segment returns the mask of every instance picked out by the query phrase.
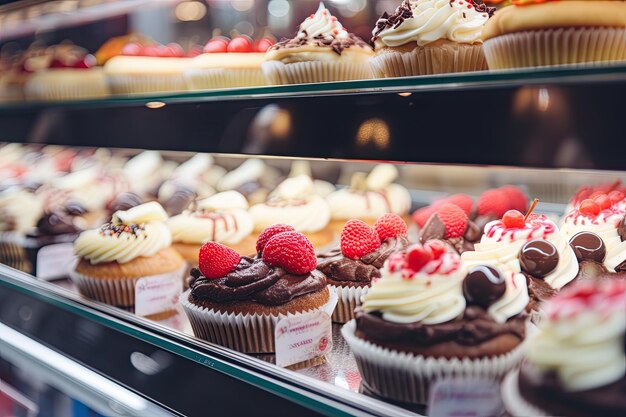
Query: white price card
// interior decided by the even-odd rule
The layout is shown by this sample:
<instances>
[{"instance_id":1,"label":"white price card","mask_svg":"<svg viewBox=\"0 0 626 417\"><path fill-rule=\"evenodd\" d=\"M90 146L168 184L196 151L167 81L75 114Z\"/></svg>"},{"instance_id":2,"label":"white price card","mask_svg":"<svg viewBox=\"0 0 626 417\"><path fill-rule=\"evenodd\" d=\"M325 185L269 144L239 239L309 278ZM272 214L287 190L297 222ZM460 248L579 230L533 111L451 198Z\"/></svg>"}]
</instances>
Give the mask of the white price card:
<instances>
[{"instance_id":1,"label":"white price card","mask_svg":"<svg viewBox=\"0 0 626 417\"><path fill-rule=\"evenodd\" d=\"M37 253L37 259L36 274L38 278L45 280L50 280L62 278L68 276L71 269L75 263L76 258L73 251L73 243L61 243L59 244L54 244L41 247Z\"/></svg>"},{"instance_id":2,"label":"white price card","mask_svg":"<svg viewBox=\"0 0 626 417\"><path fill-rule=\"evenodd\" d=\"M505 412L500 392L500 384L492 379L473 377L458 377L456 378L447 378L440 380L431 388L428 412L429 417L499 417Z\"/></svg>"},{"instance_id":3,"label":"white price card","mask_svg":"<svg viewBox=\"0 0 626 417\"><path fill-rule=\"evenodd\" d=\"M278 366L285 367L324 355L332 349L332 332L330 315L321 309L310 312L288 317L282 319L276 324L275 331L276 363Z\"/></svg>"},{"instance_id":4,"label":"white price card","mask_svg":"<svg viewBox=\"0 0 626 417\"><path fill-rule=\"evenodd\" d=\"M179 297L183 288L182 278L180 272L177 272L141 278L135 282L135 314L142 316L147 316L175 309L177 305Z\"/></svg>"}]
</instances>

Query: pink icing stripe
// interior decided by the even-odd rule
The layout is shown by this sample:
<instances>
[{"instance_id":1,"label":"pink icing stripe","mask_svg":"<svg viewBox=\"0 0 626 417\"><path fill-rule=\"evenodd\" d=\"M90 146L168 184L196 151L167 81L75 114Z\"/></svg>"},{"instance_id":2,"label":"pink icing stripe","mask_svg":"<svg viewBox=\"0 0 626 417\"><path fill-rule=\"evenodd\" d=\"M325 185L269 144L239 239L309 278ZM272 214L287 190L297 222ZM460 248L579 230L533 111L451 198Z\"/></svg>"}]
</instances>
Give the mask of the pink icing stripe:
<instances>
[{"instance_id":1,"label":"pink icing stripe","mask_svg":"<svg viewBox=\"0 0 626 417\"><path fill-rule=\"evenodd\" d=\"M549 236L554 233L556 229L554 223L548 220L546 216L542 215L532 215L524 228L513 228L507 229L502 221L495 221L490 223L486 226L485 235L489 238L493 238L497 233L501 231L501 233L497 240L499 242L506 240L513 242L518 240L522 237L521 235L528 234L524 239L529 240L540 237L545 240ZM537 233L542 230L542 233Z\"/></svg>"},{"instance_id":2,"label":"pink icing stripe","mask_svg":"<svg viewBox=\"0 0 626 417\"><path fill-rule=\"evenodd\" d=\"M566 217L564 221L571 223L575 225L581 225L585 220L587 224L597 225L609 223L609 219L614 216L613 222L616 227L620 220L621 211L615 208L610 208L601 211L598 215L594 217L581 214L577 209L572 210Z\"/></svg>"}]
</instances>

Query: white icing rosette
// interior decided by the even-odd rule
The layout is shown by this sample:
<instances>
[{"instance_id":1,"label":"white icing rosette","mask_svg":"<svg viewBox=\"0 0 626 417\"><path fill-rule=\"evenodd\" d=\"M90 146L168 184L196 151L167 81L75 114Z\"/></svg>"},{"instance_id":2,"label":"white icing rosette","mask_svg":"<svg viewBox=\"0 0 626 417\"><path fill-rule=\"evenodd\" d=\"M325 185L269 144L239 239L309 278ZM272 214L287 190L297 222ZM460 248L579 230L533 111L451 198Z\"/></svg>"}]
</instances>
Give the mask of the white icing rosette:
<instances>
[{"instance_id":1,"label":"white icing rosette","mask_svg":"<svg viewBox=\"0 0 626 417\"><path fill-rule=\"evenodd\" d=\"M190 290L186 290L180 297L180 303L189 319L195 336L204 340L235 350L246 353L275 353L275 326L283 318L307 313L318 309L309 310L287 315L282 314L274 315L244 314L227 313L205 308L190 302ZM329 293L330 297L328 302L319 308L331 316L337 303L337 295L332 289Z\"/></svg>"}]
</instances>

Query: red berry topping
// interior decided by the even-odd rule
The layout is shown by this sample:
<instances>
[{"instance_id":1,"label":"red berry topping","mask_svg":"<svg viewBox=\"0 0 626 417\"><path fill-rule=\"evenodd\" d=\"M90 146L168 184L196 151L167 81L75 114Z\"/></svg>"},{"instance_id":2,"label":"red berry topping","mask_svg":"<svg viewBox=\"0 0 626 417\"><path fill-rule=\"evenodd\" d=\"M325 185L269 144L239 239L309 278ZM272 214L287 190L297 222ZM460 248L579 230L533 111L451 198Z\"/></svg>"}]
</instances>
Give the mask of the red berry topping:
<instances>
[{"instance_id":1,"label":"red berry topping","mask_svg":"<svg viewBox=\"0 0 626 417\"><path fill-rule=\"evenodd\" d=\"M440 219L444 223L446 230L445 238L451 238L463 236L467 228L469 220L467 214L459 207L453 204L446 203L436 209Z\"/></svg>"},{"instance_id":2,"label":"red berry topping","mask_svg":"<svg viewBox=\"0 0 626 417\"><path fill-rule=\"evenodd\" d=\"M442 204L448 203L456 205L462 209L468 216L471 211L474 204L473 199L469 196L465 194L456 194L445 198L445 199L441 200Z\"/></svg>"},{"instance_id":3,"label":"red berry topping","mask_svg":"<svg viewBox=\"0 0 626 417\"><path fill-rule=\"evenodd\" d=\"M140 56L142 53L143 49L142 45L141 45L137 43L130 43L125 45L122 49L122 55L133 56Z\"/></svg>"},{"instance_id":4,"label":"red berry topping","mask_svg":"<svg viewBox=\"0 0 626 417\"><path fill-rule=\"evenodd\" d=\"M265 53L270 47L274 45L276 41L273 38L265 37L258 40L255 45L255 51L258 52Z\"/></svg>"},{"instance_id":5,"label":"red berry topping","mask_svg":"<svg viewBox=\"0 0 626 417\"><path fill-rule=\"evenodd\" d=\"M292 226L285 224L276 224L267 228L258 236L256 246L257 254L261 255L268 241L274 236L280 233L296 231Z\"/></svg>"},{"instance_id":6,"label":"red berry topping","mask_svg":"<svg viewBox=\"0 0 626 417\"><path fill-rule=\"evenodd\" d=\"M183 57L185 56L185 52L181 45L180 45L176 43L168 43L164 49L163 50L166 56L171 57Z\"/></svg>"},{"instance_id":7,"label":"red berry topping","mask_svg":"<svg viewBox=\"0 0 626 417\"><path fill-rule=\"evenodd\" d=\"M224 276L233 270L240 260L240 255L232 249L216 242L207 242L200 248L199 255L199 270L206 278L219 278Z\"/></svg>"},{"instance_id":8,"label":"red berry topping","mask_svg":"<svg viewBox=\"0 0 626 417\"><path fill-rule=\"evenodd\" d=\"M423 245L425 249L430 251L434 259L439 259L446 251L446 247L445 243L440 240L433 239L435 240L430 240L425 243Z\"/></svg>"},{"instance_id":9,"label":"red berry topping","mask_svg":"<svg viewBox=\"0 0 626 417\"><path fill-rule=\"evenodd\" d=\"M492 189L484 192L479 198L477 204L477 210L479 215L493 215L499 218L501 218L510 207L506 194L497 189Z\"/></svg>"},{"instance_id":10,"label":"red berry topping","mask_svg":"<svg viewBox=\"0 0 626 417\"><path fill-rule=\"evenodd\" d=\"M507 229L518 228L524 228L526 224L525 225L524 215L517 210L509 210L503 215L502 221L504 225Z\"/></svg>"},{"instance_id":11,"label":"red berry topping","mask_svg":"<svg viewBox=\"0 0 626 417\"><path fill-rule=\"evenodd\" d=\"M228 47L229 43L229 39L224 37L218 37L212 39L208 41L204 48L204 53L223 53L227 52Z\"/></svg>"},{"instance_id":12,"label":"red berry topping","mask_svg":"<svg viewBox=\"0 0 626 417\"><path fill-rule=\"evenodd\" d=\"M347 257L353 259L358 259L367 254L372 252L380 247L381 241L376 231L360 220L352 219L347 222L343 229L340 239L340 245L342 253Z\"/></svg>"},{"instance_id":13,"label":"red berry topping","mask_svg":"<svg viewBox=\"0 0 626 417\"><path fill-rule=\"evenodd\" d=\"M253 52L254 48L254 44L250 38L246 36L238 36L233 38L228 45L227 52L237 52L242 53Z\"/></svg>"},{"instance_id":14,"label":"red berry topping","mask_svg":"<svg viewBox=\"0 0 626 417\"><path fill-rule=\"evenodd\" d=\"M505 195L509 202L509 208L522 212L526 212L528 208L528 199L524 192L518 187L512 185L509 185L498 188Z\"/></svg>"},{"instance_id":15,"label":"red berry topping","mask_svg":"<svg viewBox=\"0 0 626 417\"><path fill-rule=\"evenodd\" d=\"M608 209L612 206L612 203L608 195L604 194L600 194L593 198L593 201L599 206L601 210Z\"/></svg>"},{"instance_id":16,"label":"red berry topping","mask_svg":"<svg viewBox=\"0 0 626 417\"><path fill-rule=\"evenodd\" d=\"M623 199L624 201L625 196L622 192L618 191L611 191L608 196L612 203L615 204L621 202Z\"/></svg>"},{"instance_id":17,"label":"red berry topping","mask_svg":"<svg viewBox=\"0 0 626 417\"><path fill-rule=\"evenodd\" d=\"M420 271L427 263L433 259L433 255L431 251L432 250L428 250L419 244L415 244L407 248L406 258L407 266L412 270L416 272Z\"/></svg>"},{"instance_id":18,"label":"red berry topping","mask_svg":"<svg viewBox=\"0 0 626 417\"><path fill-rule=\"evenodd\" d=\"M436 207L431 206L427 206L419 209L415 211L412 215L412 219L420 228L424 226L432 214L436 212Z\"/></svg>"},{"instance_id":19,"label":"red berry topping","mask_svg":"<svg viewBox=\"0 0 626 417\"><path fill-rule=\"evenodd\" d=\"M263 260L269 265L281 267L291 274L301 275L306 274L316 269L317 261L315 251L310 241L301 233L294 231L290 231L277 234L270 238L263 251Z\"/></svg>"},{"instance_id":20,"label":"red berry topping","mask_svg":"<svg viewBox=\"0 0 626 417\"><path fill-rule=\"evenodd\" d=\"M390 213L386 213L378 218L374 226L374 228L379 237L380 241L393 237L398 237L402 236L406 237L408 233L407 225L401 217L396 214Z\"/></svg>"},{"instance_id":21,"label":"red berry topping","mask_svg":"<svg viewBox=\"0 0 626 417\"><path fill-rule=\"evenodd\" d=\"M579 211L582 215L589 216L595 216L600 213L601 210L599 205L593 200L589 199L584 199L581 203L579 207Z\"/></svg>"}]
</instances>

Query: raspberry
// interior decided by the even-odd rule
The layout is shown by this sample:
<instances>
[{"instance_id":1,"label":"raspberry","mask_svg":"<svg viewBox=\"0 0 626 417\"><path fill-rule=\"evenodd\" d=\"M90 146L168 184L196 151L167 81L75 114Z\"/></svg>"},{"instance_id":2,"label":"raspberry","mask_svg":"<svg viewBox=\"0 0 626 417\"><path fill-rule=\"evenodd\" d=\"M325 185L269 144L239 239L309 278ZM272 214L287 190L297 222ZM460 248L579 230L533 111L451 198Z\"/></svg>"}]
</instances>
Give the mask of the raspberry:
<instances>
[{"instance_id":1,"label":"raspberry","mask_svg":"<svg viewBox=\"0 0 626 417\"><path fill-rule=\"evenodd\" d=\"M477 210L478 214L483 216L490 215L494 215L500 219L509 208L510 204L505 193L497 189L492 189L484 192L479 198L477 204Z\"/></svg>"},{"instance_id":2,"label":"raspberry","mask_svg":"<svg viewBox=\"0 0 626 417\"><path fill-rule=\"evenodd\" d=\"M619 191L611 191L608 196L612 203L615 204L621 202L625 197L623 193Z\"/></svg>"},{"instance_id":3,"label":"raspberry","mask_svg":"<svg viewBox=\"0 0 626 417\"><path fill-rule=\"evenodd\" d=\"M593 201L599 206L601 210L608 209L611 207L612 203L609 197L605 194L600 194L593 198Z\"/></svg>"},{"instance_id":4,"label":"raspberry","mask_svg":"<svg viewBox=\"0 0 626 417\"><path fill-rule=\"evenodd\" d=\"M521 228L525 227L524 215L520 212L516 210L509 210L503 215L502 221L505 227L510 229L513 228Z\"/></svg>"},{"instance_id":5,"label":"raspberry","mask_svg":"<svg viewBox=\"0 0 626 417\"><path fill-rule=\"evenodd\" d=\"M445 243L439 240L434 239L428 241L424 243L424 247L425 249L430 251L434 259L439 259L446 251L446 247Z\"/></svg>"},{"instance_id":6,"label":"raspberry","mask_svg":"<svg viewBox=\"0 0 626 417\"><path fill-rule=\"evenodd\" d=\"M433 259L433 255L431 251L426 249L422 245L418 244L414 244L407 249L406 259L408 267L412 270L416 272L420 271L427 263Z\"/></svg>"},{"instance_id":7,"label":"raspberry","mask_svg":"<svg viewBox=\"0 0 626 417\"><path fill-rule=\"evenodd\" d=\"M596 216L601 210L599 205L594 201L590 199L584 199L580 204L579 209L578 209L581 214L587 216Z\"/></svg>"},{"instance_id":8,"label":"raspberry","mask_svg":"<svg viewBox=\"0 0 626 417\"><path fill-rule=\"evenodd\" d=\"M390 213L386 213L378 218L374 226L374 228L381 242L389 238L394 237L398 237L402 236L406 237L408 234L407 226L403 219L396 214Z\"/></svg>"},{"instance_id":9,"label":"raspberry","mask_svg":"<svg viewBox=\"0 0 626 417\"><path fill-rule=\"evenodd\" d=\"M423 227L431 216L432 214L436 212L436 208L432 206L426 206L415 211L412 215L412 219L419 227Z\"/></svg>"},{"instance_id":10,"label":"raspberry","mask_svg":"<svg viewBox=\"0 0 626 417\"><path fill-rule=\"evenodd\" d=\"M468 216L472 209L474 203L473 199L469 196L465 194L454 194L441 200L442 204L448 203L456 205L462 209Z\"/></svg>"},{"instance_id":11,"label":"raspberry","mask_svg":"<svg viewBox=\"0 0 626 417\"><path fill-rule=\"evenodd\" d=\"M444 224L446 229L446 238L451 238L463 236L467 228L469 220L467 214L459 207L453 204L446 203L436 209L440 219Z\"/></svg>"},{"instance_id":12,"label":"raspberry","mask_svg":"<svg viewBox=\"0 0 626 417\"><path fill-rule=\"evenodd\" d=\"M269 265L281 267L291 274L302 275L313 271L316 267L317 261L314 249L311 243L303 234L293 231L276 234L270 239L265 246L263 253L263 260Z\"/></svg>"},{"instance_id":13,"label":"raspberry","mask_svg":"<svg viewBox=\"0 0 626 417\"><path fill-rule=\"evenodd\" d=\"M509 208L512 209L517 210L523 213L528 209L528 200L526 196L522 190L518 187L511 185L507 185L499 188L499 190L505 195L509 202Z\"/></svg>"},{"instance_id":14,"label":"raspberry","mask_svg":"<svg viewBox=\"0 0 626 417\"><path fill-rule=\"evenodd\" d=\"M232 249L216 242L207 242L200 248L199 255L199 270L206 278L219 278L224 276L233 270L240 260L240 255Z\"/></svg>"},{"instance_id":15,"label":"raspberry","mask_svg":"<svg viewBox=\"0 0 626 417\"><path fill-rule=\"evenodd\" d=\"M285 232L296 231L292 226L285 224L276 224L267 228L259 235L257 239L256 248L258 255L261 255L265 246L270 239L277 234Z\"/></svg>"},{"instance_id":16,"label":"raspberry","mask_svg":"<svg viewBox=\"0 0 626 417\"><path fill-rule=\"evenodd\" d=\"M378 248L381 243L380 239L375 230L370 227L365 223L359 220L353 219L347 222L343 229L340 239L340 245L342 253L347 257L353 259L358 259L367 254L372 252Z\"/></svg>"}]
</instances>

